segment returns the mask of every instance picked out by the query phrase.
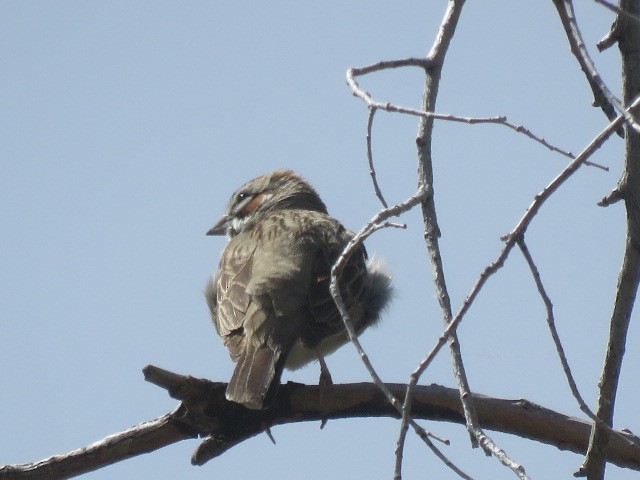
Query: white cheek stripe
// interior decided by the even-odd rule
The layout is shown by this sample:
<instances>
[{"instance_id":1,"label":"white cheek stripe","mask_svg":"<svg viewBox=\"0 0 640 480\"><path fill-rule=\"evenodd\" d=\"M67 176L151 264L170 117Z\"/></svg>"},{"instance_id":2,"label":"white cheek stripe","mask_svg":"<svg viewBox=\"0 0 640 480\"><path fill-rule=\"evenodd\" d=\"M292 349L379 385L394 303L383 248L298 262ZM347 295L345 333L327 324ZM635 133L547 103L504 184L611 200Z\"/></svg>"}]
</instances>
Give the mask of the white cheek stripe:
<instances>
[{"instance_id":1,"label":"white cheek stripe","mask_svg":"<svg viewBox=\"0 0 640 480\"><path fill-rule=\"evenodd\" d=\"M246 221L244 218L233 217L232 222L232 229L237 232L241 230Z\"/></svg>"}]
</instances>

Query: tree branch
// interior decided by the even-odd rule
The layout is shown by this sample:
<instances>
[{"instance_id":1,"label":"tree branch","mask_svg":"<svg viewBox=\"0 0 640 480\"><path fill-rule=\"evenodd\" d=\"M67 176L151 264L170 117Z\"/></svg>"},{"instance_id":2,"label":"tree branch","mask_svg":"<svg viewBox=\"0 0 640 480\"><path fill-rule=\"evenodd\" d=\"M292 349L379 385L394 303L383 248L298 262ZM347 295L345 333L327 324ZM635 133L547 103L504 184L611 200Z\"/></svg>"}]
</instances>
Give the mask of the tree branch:
<instances>
[{"instance_id":1,"label":"tree branch","mask_svg":"<svg viewBox=\"0 0 640 480\"><path fill-rule=\"evenodd\" d=\"M635 130L640 132L640 126L626 110L622 104L609 89L604 82L589 55L576 20L572 2L569 0L552 0L556 7L570 45L571 51L576 58L591 88L594 98L593 105L601 108L610 121L616 117L616 111L624 117L627 124L632 126ZM619 129L618 133L622 136L623 129Z\"/></svg>"},{"instance_id":2,"label":"tree branch","mask_svg":"<svg viewBox=\"0 0 640 480\"><path fill-rule=\"evenodd\" d=\"M428 56L430 67L425 70L422 111L431 112L435 111L441 75L445 57L453 37L465 2L450 1L435 42ZM441 234L438 224L434 196L432 195L422 201L422 210L424 226L424 237L432 269L433 279L445 327L451 322L452 310L438 240ZM449 343L454 375L458 383L460 396L472 445L478 447L478 438L474 433L477 420L473 404L469 398L470 390L463 363L457 335L453 332L449 339ZM427 186L433 190L433 167L431 148L434 118L423 116L420 119L416 141L418 158L418 181L420 186ZM406 434L406 420L411 409L413 391L421 375L421 371L416 371L411 375L403 409L403 421L400 434L399 445L403 445ZM397 463L397 472L401 466Z\"/></svg>"},{"instance_id":3,"label":"tree branch","mask_svg":"<svg viewBox=\"0 0 640 480\"><path fill-rule=\"evenodd\" d=\"M0 480L54 480L72 478L139 455L147 453L188 438L194 438L198 435L184 426L178 419L184 414L185 408L181 405L176 410L157 419L143 423L119 433L114 434L87 446L61 455L56 455L46 459L32 463L0 466Z\"/></svg>"},{"instance_id":4,"label":"tree branch","mask_svg":"<svg viewBox=\"0 0 640 480\"><path fill-rule=\"evenodd\" d=\"M613 420L617 388L625 350L627 333L640 279L640 163L640 133L628 123L625 126L625 164L622 177L616 190L625 203L627 222L627 231L624 257L616 289L616 296L610 321L610 330L604 365L599 384L600 388L596 412L599 422L594 422L592 429L588 453L578 473L594 480L604 478L605 466L605 453L611 434L600 422L613 426ZM633 18L640 15L640 3L636 0L620 0L620 9L630 15L618 15L617 20L618 42L622 58L622 81L623 101L629 106L628 115L637 116L640 97L640 24Z\"/></svg>"},{"instance_id":5,"label":"tree branch","mask_svg":"<svg viewBox=\"0 0 640 480\"><path fill-rule=\"evenodd\" d=\"M525 480L529 478L522 466L512 460L503 449L498 447L492 439L486 435L480 426L464 365L458 337L454 329L448 338L454 375L458 384L459 395L472 446L481 446L487 455L493 455L504 465L512 470L520 478ZM436 40L428 56L431 66L425 70L425 80L423 94L422 110L426 112L435 111L438 92L444 60L457 26L464 2L451 0ZM436 213L434 193L422 201L422 210L424 226L424 237L432 269L433 278L445 328L451 325L453 316L439 244L440 231ZM421 187L428 186L433 192L433 163L431 150L434 118L421 116L416 140L418 159L418 182ZM403 444L406 434L406 420L412 407L413 391L423 371L419 367L411 374L403 409L403 421L400 434L399 445ZM400 464L397 462L397 472Z\"/></svg>"},{"instance_id":6,"label":"tree branch","mask_svg":"<svg viewBox=\"0 0 640 480\"><path fill-rule=\"evenodd\" d=\"M390 405L382 392L373 384L365 383L324 386L321 399L319 386L309 386L290 382L281 386L276 402L272 408L262 411L249 410L224 398L226 384L180 375L149 365L144 371L148 380L167 389L172 397L182 400L180 406L173 412L150 422L146 422L81 449L34 463L0 466L0 480L58 480L73 477L139 454L146 453L187 438L207 437L192 458L192 463L200 465L224 452L233 446L274 426L305 421L320 421L324 418L334 419L368 417L400 417L398 411ZM587 448L590 425L586 422L545 408L523 399L510 400L472 394L479 420L486 428L516 435L582 454ZM411 416L417 418L465 424L458 390L435 385L415 387ZM619 432L625 440L613 436L607 451L607 460L622 467L640 470L640 438L629 433ZM390 391L399 398L403 398L407 386L403 384L386 384Z\"/></svg>"},{"instance_id":7,"label":"tree branch","mask_svg":"<svg viewBox=\"0 0 640 480\"><path fill-rule=\"evenodd\" d=\"M381 110L392 113L399 113L424 118L432 118L438 120L465 123L470 125L485 124L493 124L505 126L517 133L524 135L548 149L571 159L575 158L571 152L560 148L550 143L544 138L535 134L527 127L510 122L506 116L482 117L469 117L423 110L419 110L387 102L380 102L373 99L370 94L362 89L356 79L357 77L391 68L397 68L409 66L421 66L427 70L433 67L434 63L431 59L409 58L404 60L384 61L363 67L349 69L346 76L347 82L354 96L363 100L371 110ZM585 162L585 165L591 166L607 171L608 167L592 162ZM370 128L372 117L371 112L368 123L368 135L370 135Z\"/></svg>"}]
</instances>

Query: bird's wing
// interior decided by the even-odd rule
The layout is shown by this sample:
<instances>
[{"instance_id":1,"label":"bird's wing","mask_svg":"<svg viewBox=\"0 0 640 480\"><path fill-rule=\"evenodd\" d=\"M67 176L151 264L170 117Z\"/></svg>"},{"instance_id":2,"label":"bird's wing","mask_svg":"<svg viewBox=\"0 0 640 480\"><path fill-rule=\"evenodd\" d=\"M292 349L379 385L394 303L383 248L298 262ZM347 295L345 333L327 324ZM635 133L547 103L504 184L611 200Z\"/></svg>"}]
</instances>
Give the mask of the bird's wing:
<instances>
[{"instance_id":1,"label":"bird's wing","mask_svg":"<svg viewBox=\"0 0 640 480\"><path fill-rule=\"evenodd\" d=\"M214 322L219 333L232 358L237 364L226 391L227 398L251 408L259 409L269 405L275 396L288 354L309 314L305 309L307 285L312 263L306 258L316 250L296 221L277 233L271 230L280 224L273 219L263 227L258 225L250 232L234 237L227 246L221 258L216 286L216 296Z\"/></svg>"},{"instance_id":2,"label":"bird's wing","mask_svg":"<svg viewBox=\"0 0 640 480\"><path fill-rule=\"evenodd\" d=\"M253 268L255 248L247 248L240 244L234 244L230 243L225 250L220 261L218 273L214 280L216 284L210 290L216 289L207 295L210 306L216 312L212 315L215 327L229 351L233 361L237 362L244 349L244 323L252 303L251 295L247 291L247 286L251 279L251 273ZM215 300L209 300L212 296Z\"/></svg>"},{"instance_id":3,"label":"bird's wing","mask_svg":"<svg viewBox=\"0 0 640 480\"><path fill-rule=\"evenodd\" d=\"M353 237L353 233L335 221L334 230L322 243L322 247L315 258L314 267L314 279L309 290L309 303L310 309L319 330L318 334L326 336L344 331L343 322L341 317L329 290L329 286L331 279L331 269L343 251L347 244ZM342 299L353 320L357 320L361 313L364 286L366 278L366 253L363 244L353 250L342 271L340 279L340 290Z\"/></svg>"}]
</instances>

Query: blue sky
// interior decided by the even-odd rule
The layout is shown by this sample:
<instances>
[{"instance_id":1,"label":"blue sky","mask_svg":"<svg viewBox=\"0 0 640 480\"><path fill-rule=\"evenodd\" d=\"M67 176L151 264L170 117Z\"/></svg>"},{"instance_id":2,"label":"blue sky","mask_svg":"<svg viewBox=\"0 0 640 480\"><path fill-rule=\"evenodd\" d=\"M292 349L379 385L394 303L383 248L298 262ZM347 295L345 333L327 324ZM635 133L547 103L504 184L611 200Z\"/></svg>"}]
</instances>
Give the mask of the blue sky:
<instances>
[{"instance_id":1,"label":"blue sky","mask_svg":"<svg viewBox=\"0 0 640 480\"><path fill-rule=\"evenodd\" d=\"M222 212L230 193L247 179L276 168L293 168L314 184L334 215L355 231L381 208L371 189L365 152L366 107L345 86L345 70L382 60L424 55L430 48L446 2L268 2L50 2L0 2L0 223L0 351L1 463L29 462L71 450L172 410L176 404L164 391L143 381L141 370L148 363L182 373L223 381L229 378L233 365L209 321L201 290L226 240L203 235ZM487 0L467 3L445 64L438 102L439 112L470 116L505 115L562 148L578 153L607 123L600 111L591 107L591 93L567 43L551 2ZM623 205L602 209L594 204L615 186L621 170L622 141L614 137L593 159L611 169L582 168L545 206L527 233L527 240L555 307L556 320L584 399L594 404L624 238ZM443 235L440 245L455 311L484 267L495 259L501 247L500 237L513 227L535 195L564 167L566 159L501 126L437 123L434 138L436 204ZM276 447L263 435L246 442L201 468L188 463L197 442L187 441L86 475L87 480L152 475L157 479L261 476L265 478L390 478L399 422L388 419L331 421L322 432L316 423L275 428ZM472 390L489 395L530 400L571 415L582 416L568 390L547 331L543 306L521 256L515 250L503 271L490 281L458 331ZM442 330L417 211L403 216L408 230L380 231L366 243L392 270L399 294L381 326L362 337L366 349L384 381L404 382ZM381 113L376 116L373 145L379 180L388 201L397 203L415 192L417 119ZM570 477L582 457L495 432L494 439L535 478ZM586 0L575 7L588 47L610 89L619 92L619 62L616 48L599 55L593 46L610 28L612 13ZM470 450L464 427L426 422L427 428L453 441L444 451L456 464L478 478L509 478L512 474L477 450ZM419 108L422 89L420 71L411 69L362 78L360 84L377 99ZM616 426L638 431L635 401L640 392L630 367L639 362L637 327L632 323L617 407ZM405 455L405 478L455 478L411 435ZM327 359L335 383L370 380L350 345ZM424 375L421 382L454 385L446 351ZM317 365L285 374L284 380L317 383ZM611 476L630 479L632 474L609 467Z\"/></svg>"}]
</instances>

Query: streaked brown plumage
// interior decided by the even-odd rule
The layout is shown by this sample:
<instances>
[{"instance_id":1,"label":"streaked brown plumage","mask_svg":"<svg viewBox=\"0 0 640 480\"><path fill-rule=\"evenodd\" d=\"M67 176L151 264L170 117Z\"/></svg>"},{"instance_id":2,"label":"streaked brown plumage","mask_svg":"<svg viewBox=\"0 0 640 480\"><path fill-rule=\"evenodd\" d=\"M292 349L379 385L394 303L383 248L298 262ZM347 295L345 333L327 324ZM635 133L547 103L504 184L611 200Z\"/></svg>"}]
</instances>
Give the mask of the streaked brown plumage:
<instances>
[{"instance_id":1,"label":"streaked brown plumage","mask_svg":"<svg viewBox=\"0 0 640 480\"><path fill-rule=\"evenodd\" d=\"M328 214L325 206L315 191L308 183L291 171L280 170L256 178L246 183L232 195L226 213L207 234L218 235L226 234L231 238L221 256L218 271L212 276L205 289L205 294L215 327L237 365L226 391L227 398L253 409L267 408L274 399L284 367L294 369L332 352L348 341L342 320L328 290L331 268L353 234ZM341 288L342 295L358 334L378 320L392 294L391 279L376 263L368 260L365 249L361 246L350 258L342 275Z\"/></svg>"}]
</instances>

